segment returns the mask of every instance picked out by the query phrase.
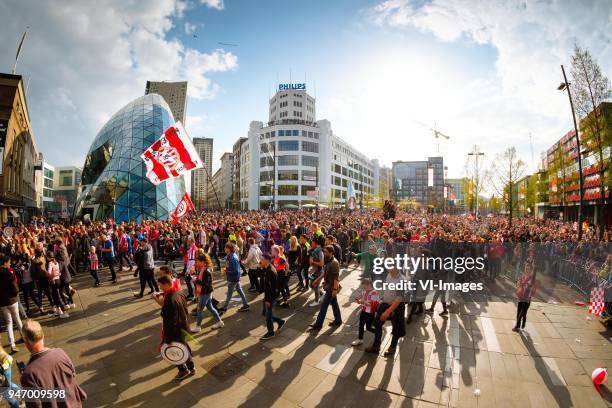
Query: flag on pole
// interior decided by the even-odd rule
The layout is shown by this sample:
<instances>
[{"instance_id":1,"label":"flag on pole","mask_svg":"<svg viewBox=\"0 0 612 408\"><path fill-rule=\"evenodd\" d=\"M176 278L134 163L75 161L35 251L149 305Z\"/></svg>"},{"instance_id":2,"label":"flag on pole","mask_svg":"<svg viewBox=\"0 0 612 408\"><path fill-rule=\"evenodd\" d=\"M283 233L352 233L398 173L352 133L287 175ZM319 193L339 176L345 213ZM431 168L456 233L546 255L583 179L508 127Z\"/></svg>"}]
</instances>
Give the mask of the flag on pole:
<instances>
[{"instance_id":1,"label":"flag on pole","mask_svg":"<svg viewBox=\"0 0 612 408\"><path fill-rule=\"evenodd\" d=\"M604 288L597 287L592 289L590 294L589 311L588 309L589 314L594 314L600 317L605 308L604 292Z\"/></svg>"},{"instance_id":2,"label":"flag on pole","mask_svg":"<svg viewBox=\"0 0 612 408\"><path fill-rule=\"evenodd\" d=\"M176 122L174 125L169 127L160 138L149 147L141 156L147 167L147 177L153 184L157 185L168 179L175 178L197 168L202 168L203 164L193 145L191 140L180 122Z\"/></svg>"},{"instance_id":3,"label":"flag on pole","mask_svg":"<svg viewBox=\"0 0 612 408\"><path fill-rule=\"evenodd\" d=\"M193 211L195 208L192 202L188 193L185 193L181 200L174 211L171 216L173 223L176 223L181 218L191 211Z\"/></svg>"},{"instance_id":4,"label":"flag on pole","mask_svg":"<svg viewBox=\"0 0 612 408\"><path fill-rule=\"evenodd\" d=\"M347 195L347 208L353 211L356 207L356 195L355 193L353 184L351 180L349 180Z\"/></svg>"}]
</instances>

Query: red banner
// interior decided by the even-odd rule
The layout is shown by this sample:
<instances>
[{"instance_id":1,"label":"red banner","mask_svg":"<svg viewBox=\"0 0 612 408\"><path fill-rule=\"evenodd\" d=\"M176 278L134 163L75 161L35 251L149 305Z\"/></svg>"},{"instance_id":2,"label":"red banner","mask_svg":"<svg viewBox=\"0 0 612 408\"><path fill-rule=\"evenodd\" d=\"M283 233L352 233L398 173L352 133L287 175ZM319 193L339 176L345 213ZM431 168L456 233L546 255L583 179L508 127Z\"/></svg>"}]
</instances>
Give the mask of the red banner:
<instances>
[{"instance_id":1,"label":"red banner","mask_svg":"<svg viewBox=\"0 0 612 408\"><path fill-rule=\"evenodd\" d=\"M195 209L193 204L188 193L185 193L178 205L174 211L171 216L172 222L175 223L181 218L187 214Z\"/></svg>"},{"instance_id":2,"label":"red banner","mask_svg":"<svg viewBox=\"0 0 612 408\"><path fill-rule=\"evenodd\" d=\"M141 156L147 167L147 177L153 184L157 185L166 180L180 176L194 169L203 167L203 164L193 145L193 144L180 122L166 129L163 135L146 150Z\"/></svg>"}]
</instances>

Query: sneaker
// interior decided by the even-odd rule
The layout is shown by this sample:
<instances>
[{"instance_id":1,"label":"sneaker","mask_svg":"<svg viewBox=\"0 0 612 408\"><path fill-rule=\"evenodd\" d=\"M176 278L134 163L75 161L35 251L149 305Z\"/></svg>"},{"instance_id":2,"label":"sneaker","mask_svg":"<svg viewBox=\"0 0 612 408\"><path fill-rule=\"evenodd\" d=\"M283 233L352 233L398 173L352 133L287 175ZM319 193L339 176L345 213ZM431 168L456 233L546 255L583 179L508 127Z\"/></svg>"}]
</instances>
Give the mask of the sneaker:
<instances>
[{"instance_id":1,"label":"sneaker","mask_svg":"<svg viewBox=\"0 0 612 408\"><path fill-rule=\"evenodd\" d=\"M194 368L190 370L190 376L194 376L197 372L197 370L194 366Z\"/></svg>"},{"instance_id":2,"label":"sneaker","mask_svg":"<svg viewBox=\"0 0 612 408\"><path fill-rule=\"evenodd\" d=\"M396 349L392 347L390 347L383 353L384 357L394 356Z\"/></svg>"},{"instance_id":3,"label":"sneaker","mask_svg":"<svg viewBox=\"0 0 612 408\"><path fill-rule=\"evenodd\" d=\"M310 324L307 330L308 331L313 331L311 332L319 331L322 327L315 324Z\"/></svg>"},{"instance_id":4,"label":"sneaker","mask_svg":"<svg viewBox=\"0 0 612 408\"><path fill-rule=\"evenodd\" d=\"M58 316L62 319L64 319L69 318L69 314L65 312L63 313Z\"/></svg>"},{"instance_id":5,"label":"sneaker","mask_svg":"<svg viewBox=\"0 0 612 408\"><path fill-rule=\"evenodd\" d=\"M363 340L359 339L355 340L350 344L353 346L358 346L362 344L363 344Z\"/></svg>"},{"instance_id":6,"label":"sneaker","mask_svg":"<svg viewBox=\"0 0 612 408\"><path fill-rule=\"evenodd\" d=\"M517 332L519 332L520 328L519 330L519 327L514 327L512 330L512 331Z\"/></svg>"},{"instance_id":7,"label":"sneaker","mask_svg":"<svg viewBox=\"0 0 612 408\"><path fill-rule=\"evenodd\" d=\"M179 371L179 372L174 378L175 381L180 381L190 376L191 374L192 373L188 370L184 370L186 371Z\"/></svg>"},{"instance_id":8,"label":"sneaker","mask_svg":"<svg viewBox=\"0 0 612 408\"><path fill-rule=\"evenodd\" d=\"M191 332L189 333L199 333L201 330L201 326L200 326L196 324L192 326L189 331Z\"/></svg>"},{"instance_id":9,"label":"sneaker","mask_svg":"<svg viewBox=\"0 0 612 408\"><path fill-rule=\"evenodd\" d=\"M243 305L242 307L237 310L240 312L242 312L250 310L250 306L248 305Z\"/></svg>"},{"instance_id":10,"label":"sneaker","mask_svg":"<svg viewBox=\"0 0 612 408\"><path fill-rule=\"evenodd\" d=\"M15 345L11 345L11 350L10 354L16 354L19 350Z\"/></svg>"},{"instance_id":11,"label":"sneaker","mask_svg":"<svg viewBox=\"0 0 612 408\"><path fill-rule=\"evenodd\" d=\"M275 333L273 332L269 332L267 333L260 338L260 340L267 340L274 337L275 335Z\"/></svg>"},{"instance_id":12,"label":"sneaker","mask_svg":"<svg viewBox=\"0 0 612 408\"><path fill-rule=\"evenodd\" d=\"M439 314L440 316L444 316L448 315L448 311L446 310L444 310L440 313Z\"/></svg>"},{"instance_id":13,"label":"sneaker","mask_svg":"<svg viewBox=\"0 0 612 408\"><path fill-rule=\"evenodd\" d=\"M54 308L53 313L55 316L59 316L61 314L58 308Z\"/></svg>"},{"instance_id":14,"label":"sneaker","mask_svg":"<svg viewBox=\"0 0 612 408\"><path fill-rule=\"evenodd\" d=\"M314 301L307 306L311 307L316 307L320 306L318 301Z\"/></svg>"},{"instance_id":15,"label":"sneaker","mask_svg":"<svg viewBox=\"0 0 612 408\"><path fill-rule=\"evenodd\" d=\"M342 321L333 321L328 324L331 327L336 327L342 325Z\"/></svg>"},{"instance_id":16,"label":"sneaker","mask_svg":"<svg viewBox=\"0 0 612 408\"><path fill-rule=\"evenodd\" d=\"M276 324L278 324L278 328L277 331L278 331L284 326L285 322L284 320L281 321Z\"/></svg>"},{"instance_id":17,"label":"sneaker","mask_svg":"<svg viewBox=\"0 0 612 408\"><path fill-rule=\"evenodd\" d=\"M224 323L223 321L219 321L212 325L213 330L214 329L224 328L222 327L224 327Z\"/></svg>"}]
</instances>

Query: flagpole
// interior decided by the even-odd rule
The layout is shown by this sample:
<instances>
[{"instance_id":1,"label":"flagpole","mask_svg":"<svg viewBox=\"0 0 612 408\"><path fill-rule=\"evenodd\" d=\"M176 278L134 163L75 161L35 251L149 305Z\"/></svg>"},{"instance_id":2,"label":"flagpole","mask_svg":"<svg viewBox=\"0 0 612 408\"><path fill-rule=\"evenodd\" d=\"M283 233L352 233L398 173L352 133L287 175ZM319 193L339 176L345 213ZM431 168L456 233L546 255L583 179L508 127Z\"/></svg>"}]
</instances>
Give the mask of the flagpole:
<instances>
[{"instance_id":1,"label":"flagpole","mask_svg":"<svg viewBox=\"0 0 612 408\"><path fill-rule=\"evenodd\" d=\"M21 51L27 32L27 29L30 27L26 27L26 30L23 34L17 49L14 66L12 72L13 75L15 75L16 71L17 65Z\"/></svg>"},{"instance_id":2,"label":"flagpole","mask_svg":"<svg viewBox=\"0 0 612 408\"><path fill-rule=\"evenodd\" d=\"M216 189L208 171L205 165L203 167L206 173L208 179L212 186L213 191L218 205L220 209L223 209L220 202L219 198L217 194Z\"/></svg>"}]
</instances>

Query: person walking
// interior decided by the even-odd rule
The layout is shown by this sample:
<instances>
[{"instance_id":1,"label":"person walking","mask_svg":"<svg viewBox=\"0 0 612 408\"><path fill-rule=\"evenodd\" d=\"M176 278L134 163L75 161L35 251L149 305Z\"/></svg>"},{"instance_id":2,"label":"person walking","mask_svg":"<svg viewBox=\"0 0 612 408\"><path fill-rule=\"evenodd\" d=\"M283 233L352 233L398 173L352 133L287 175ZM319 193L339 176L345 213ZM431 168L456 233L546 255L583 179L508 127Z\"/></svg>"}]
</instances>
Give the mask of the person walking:
<instances>
[{"instance_id":1,"label":"person walking","mask_svg":"<svg viewBox=\"0 0 612 408\"><path fill-rule=\"evenodd\" d=\"M117 278L115 270L115 261L116 255L114 246L113 241L110 235L106 235L102 234L99 241L100 243L100 250L102 255L102 259L104 263L109 269L111 276L110 282L117 283Z\"/></svg>"},{"instance_id":2,"label":"person walking","mask_svg":"<svg viewBox=\"0 0 612 408\"><path fill-rule=\"evenodd\" d=\"M143 238L138 248L135 259L140 279L140 290L139 294L134 294L135 297L142 298L144 294L145 287L148 285L150 289L149 295L160 290L154 278L154 270L155 266L154 261L153 248L148 242L147 238Z\"/></svg>"},{"instance_id":3,"label":"person walking","mask_svg":"<svg viewBox=\"0 0 612 408\"><path fill-rule=\"evenodd\" d=\"M320 280L324 279L324 284L325 294L315 323L311 325L309 330L316 331L321 329L329 306L331 304L334 316L334 320L328 324L332 327L342 325L342 320L340 310L337 299L337 294L340 289L339 278L339 272L340 268L339 263L334 256L334 246L328 245L323 250L325 262L322 275L313 282L313 285L318 285Z\"/></svg>"},{"instance_id":4,"label":"person walking","mask_svg":"<svg viewBox=\"0 0 612 408\"><path fill-rule=\"evenodd\" d=\"M524 273L518 278L516 288L516 294L518 302L517 307L516 323L514 328L511 330L517 332L521 329L524 329L526 324L527 314L531 301L537 290L536 274L533 269L533 258L528 258L526 261Z\"/></svg>"},{"instance_id":5,"label":"person walking","mask_svg":"<svg viewBox=\"0 0 612 408\"><path fill-rule=\"evenodd\" d=\"M228 242L225 246L225 251L227 258L227 263L225 269L228 290L224 306L218 310L222 313L226 312L234 290L236 290L240 296L242 301L242 306L238 311L248 311L250 307L240 284L241 271L239 258L234 249L234 245Z\"/></svg>"},{"instance_id":6,"label":"person walking","mask_svg":"<svg viewBox=\"0 0 612 408\"><path fill-rule=\"evenodd\" d=\"M88 258L89 262L89 271L90 275L94 278L94 287L98 287L100 284L98 272L99 268L99 264L95 246L90 246Z\"/></svg>"},{"instance_id":7,"label":"person walking","mask_svg":"<svg viewBox=\"0 0 612 408\"><path fill-rule=\"evenodd\" d=\"M196 312L196 322L190 331L193 333L197 333L201 331L201 326L205 306L213 316L216 322L212 326L213 330L224 327L224 322L222 321L218 312L212 304L213 286L213 279L212 275L213 263L209 256L201 249L196 256L193 275L196 279L194 280L196 295L198 299L198 304Z\"/></svg>"},{"instance_id":8,"label":"person walking","mask_svg":"<svg viewBox=\"0 0 612 408\"><path fill-rule=\"evenodd\" d=\"M55 315L61 318L67 318L70 316L66 312L67 308L63 302L60 290L61 290L61 274L59 265L55 259L54 255L51 252L47 257L48 262L47 267L47 276L49 280L50 284L54 307L53 311Z\"/></svg>"},{"instance_id":9,"label":"person walking","mask_svg":"<svg viewBox=\"0 0 612 408\"><path fill-rule=\"evenodd\" d=\"M249 247L246 259L244 260L244 264L248 271L248 276L250 284L249 292L263 293L262 285L262 281L260 278L259 263L262 255L261 251L259 247L256 243L254 238L249 238L248 241Z\"/></svg>"},{"instance_id":10,"label":"person walking","mask_svg":"<svg viewBox=\"0 0 612 408\"><path fill-rule=\"evenodd\" d=\"M260 266L263 276L263 285L264 297L262 313L266 318L267 333L262 336L260 340L266 340L275 336L274 323L277 323L279 331L283 327L285 320L275 317L273 311L273 307L276 301L278 294L277 272L272 264L273 257L269 254L263 254L260 261Z\"/></svg>"},{"instance_id":11,"label":"person walking","mask_svg":"<svg viewBox=\"0 0 612 408\"><path fill-rule=\"evenodd\" d=\"M308 277L312 282L310 286L314 294L314 301L308 305L310 307L315 307L320 306L320 293L319 286L322 269L324 265L324 255L321 246L323 239L315 236L312 241L312 248L310 252L309 265L310 263L309 275Z\"/></svg>"},{"instance_id":12,"label":"person walking","mask_svg":"<svg viewBox=\"0 0 612 408\"><path fill-rule=\"evenodd\" d=\"M15 276L10 269L10 258L2 253L0 256L0 309L6 324L9 342L12 354L18 351L16 345L14 333L13 323L16 323L20 333L23 325L19 314L18 303L19 289Z\"/></svg>"},{"instance_id":13,"label":"person walking","mask_svg":"<svg viewBox=\"0 0 612 408\"><path fill-rule=\"evenodd\" d=\"M195 374L196 370L191 353L191 350L186 340L189 328L188 321L189 317L187 307L187 302L185 296L180 292L173 288L172 280L167 276L161 276L157 281L162 292L162 296L156 296L156 301L161 305L162 327L162 343L169 344L175 342L181 343L185 345L189 351L189 355L186 362L177 366L179 372L173 380L180 381Z\"/></svg>"},{"instance_id":14,"label":"person walking","mask_svg":"<svg viewBox=\"0 0 612 408\"><path fill-rule=\"evenodd\" d=\"M79 385L76 379L76 372L74 364L65 352L59 348L47 348L44 343L44 333L39 323L33 320L26 320L23 326L24 344L31 354L28 362L21 376L21 384L23 388L64 390L66 394L64 401L56 404L30 400L26 402L26 408L49 406L60 406L72 408L80 408L88 396Z\"/></svg>"}]
</instances>

